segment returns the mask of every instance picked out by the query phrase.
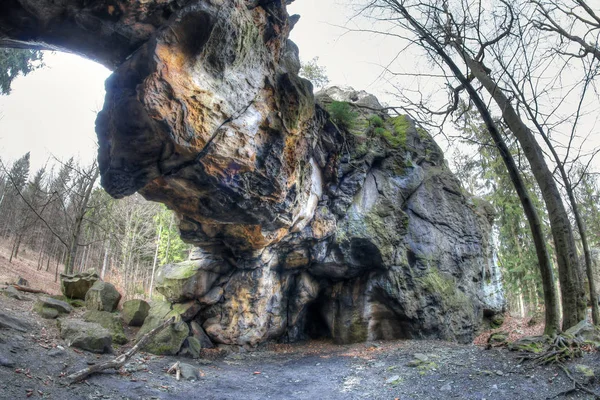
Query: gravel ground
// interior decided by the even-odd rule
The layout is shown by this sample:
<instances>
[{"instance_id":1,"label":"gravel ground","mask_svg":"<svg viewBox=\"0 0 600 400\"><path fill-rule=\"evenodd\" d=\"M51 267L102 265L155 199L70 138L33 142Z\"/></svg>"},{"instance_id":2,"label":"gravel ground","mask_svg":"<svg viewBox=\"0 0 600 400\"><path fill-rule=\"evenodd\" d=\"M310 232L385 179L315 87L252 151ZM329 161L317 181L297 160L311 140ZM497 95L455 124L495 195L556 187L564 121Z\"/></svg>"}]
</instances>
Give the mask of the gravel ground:
<instances>
[{"instance_id":1,"label":"gravel ground","mask_svg":"<svg viewBox=\"0 0 600 400\"><path fill-rule=\"evenodd\" d=\"M75 399L322 399L498 399L595 398L590 394L579 392L555 396L573 387L573 383L559 367L532 368L527 364L518 364L518 354L497 348L489 350L473 345L462 345L438 341L388 341L339 346L326 341L314 341L289 345L267 345L255 352L235 353L224 351L206 351L200 360L138 354L119 372L113 370L91 376L85 382L66 386L63 376L95 363L111 359L113 355L100 356L70 348L59 338L55 320L42 320L30 312L33 302L24 302L0 296L0 311L29 322L34 329L25 333L0 329L0 399L34 398ZM178 380L164 371L177 361L189 364L199 376L196 381ZM598 353L589 353L575 363L585 364L600 373L600 358ZM600 393L600 384L592 383L586 388ZM116 352L127 350L127 345Z\"/></svg>"}]
</instances>

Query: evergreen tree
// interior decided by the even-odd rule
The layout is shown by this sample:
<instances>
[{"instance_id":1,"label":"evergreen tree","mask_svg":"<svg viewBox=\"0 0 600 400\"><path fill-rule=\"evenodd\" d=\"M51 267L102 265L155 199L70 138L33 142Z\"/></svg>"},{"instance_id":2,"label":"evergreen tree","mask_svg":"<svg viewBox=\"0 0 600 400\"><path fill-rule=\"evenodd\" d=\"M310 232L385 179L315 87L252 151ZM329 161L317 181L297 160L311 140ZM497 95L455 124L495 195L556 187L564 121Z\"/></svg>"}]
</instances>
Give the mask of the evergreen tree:
<instances>
[{"instance_id":1,"label":"evergreen tree","mask_svg":"<svg viewBox=\"0 0 600 400\"><path fill-rule=\"evenodd\" d=\"M11 91L11 85L13 81L19 74L26 75L34 70L43 66L43 55L41 51L36 50L0 48L0 94L8 95Z\"/></svg>"}]
</instances>

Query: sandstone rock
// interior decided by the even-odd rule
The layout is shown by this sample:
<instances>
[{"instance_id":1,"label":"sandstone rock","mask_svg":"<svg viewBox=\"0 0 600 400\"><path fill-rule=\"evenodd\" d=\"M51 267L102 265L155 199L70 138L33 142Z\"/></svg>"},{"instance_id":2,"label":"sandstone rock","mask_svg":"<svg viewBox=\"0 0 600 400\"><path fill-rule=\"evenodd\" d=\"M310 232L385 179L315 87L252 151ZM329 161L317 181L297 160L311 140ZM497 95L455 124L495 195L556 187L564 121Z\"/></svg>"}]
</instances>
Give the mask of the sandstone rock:
<instances>
[{"instance_id":1,"label":"sandstone rock","mask_svg":"<svg viewBox=\"0 0 600 400\"><path fill-rule=\"evenodd\" d=\"M148 352L159 355L174 355L178 353L189 334L189 327L184 321L173 324L167 327L157 334L148 344L144 349ZM136 337L138 339L151 330L160 325L167 319L176 314L171 308L171 303L160 301L152 301L149 312L145 320Z\"/></svg>"},{"instance_id":2,"label":"sandstone rock","mask_svg":"<svg viewBox=\"0 0 600 400\"><path fill-rule=\"evenodd\" d=\"M60 274L61 286L61 290L64 295L69 298L79 299L84 300L87 292L99 278L99 277L95 271L91 270L81 274L69 275Z\"/></svg>"},{"instance_id":3,"label":"sandstone rock","mask_svg":"<svg viewBox=\"0 0 600 400\"><path fill-rule=\"evenodd\" d=\"M4 312L0 312L0 328L5 329L10 329L22 332L28 332L31 328L29 323L24 320L14 316L8 314Z\"/></svg>"},{"instance_id":4,"label":"sandstone rock","mask_svg":"<svg viewBox=\"0 0 600 400\"><path fill-rule=\"evenodd\" d=\"M103 327L111 332L112 338L112 342L120 345L124 344L128 341L126 336L120 319L118 315L105 311L90 310L83 315L83 319L87 322L97 323Z\"/></svg>"},{"instance_id":5,"label":"sandstone rock","mask_svg":"<svg viewBox=\"0 0 600 400\"><path fill-rule=\"evenodd\" d=\"M222 299L224 291L222 287L213 287L207 294L199 298L198 301L200 304L209 306L218 303Z\"/></svg>"},{"instance_id":6,"label":"sandstone rock","mask_svg":"<svg viewBox=\"0 0 600 400\"><path fill-rule=\"evenodd\" d=\"M180 350L189 333L189 328L187 324L183 322L179 322L167 327L158 333L144 348L145 351L158 355L176 355ZM142 329L152 326L145 323L138 334L138 337L145 333Z\"/></svg>"},{"instance_id":7,"label":"sandstone rock","mask_svg":"<svg viewBox=\"0 0 600 400\"><path fill-rule=\"evenodd\" d=\"M116 309L121 298L121 295L113 285L107 282L101 281L96 281L93 285L87 292L85 297L86 307L90 310L94 310L111 312Z\"/></svg>"},{"instance_id":8,"label":"sandstone rock","mask_svg":"<svg viewBox=\"0 0 600 400\"><path fill-rule=\"evenodd\" d=\"M11 18L0 19L3 43L25 46L27 38L91 57L115 69L106 85L106 102L96 121L102 186L117 199L138 191L149 200L162 202L178 213L181 238L197 246L189 261L159 268L156 288L172 303L199 302L203 307L195 317L214 343L238 346L253 346L285 336L294 340L315 336L328 336L341 343L371 339L433 338L471 342L485 317L503 312L504 304L500 273L493 256L490 212L469 197L446 165L442 152L431 136L406 116L388 116L374 96L348 88L329 88L314 99L311 83L298 77L298 48L287 39L292 26L283 1L247 8L241 1L131 2L121 4L118 17L95 11L108 8L106 0L87 2L38 0L34 2L9 2L3 9ZM358 114L345 124L334 125L333 101ZM180 310L169 307L146 318L142 330ZM185 319L195 312L195 307L186 308ZM174 342L168 351L182 346Z\"/></svg>"},{"instance_id":9,"label":"sandstone rock","mask_svg":"<svg viewBox=\"0 0 600 400\"><path fill-rule=\"evenodd\" d=\"M523 351L533 353L538 353L542 352L547 344L551 343L551 338L548 336L527 336L529 337L524 337L514 342L509 344L509 349L515 351Z\"/></svg>"},{"instance_id":10,"label":"sandstone rock","mask_svg":"<svg viewBox=\"0 0 600 400\"><path fill-rule=\"evenodd\" d=\"M224 260L216 260L208 258L202 258L176 264L169 264L159 268L156 274L156 290L162 294L171 302L182 302L201 298L208 293L215 282L220 276L227 273L231 268Z\"/></svg>"},{"instance_id":11,"label":"sandstone rock","mask_svg":"<svg viewBox=\"0 0 600 400\"><path fill-rule=\"evenodd\" d=\"M173 304L171 308L172 309L171 314L176 314L180 316L185 322L192 320L197 314L201 307L200 303L196 301L188 301L190 302Z\"/></svg>"},{"instance_id":12,"label":"sandstone rock","mask_svg":"<svg viewBox=\"0 0 600 400\"><path fill-rule=\"evenodd\" d=\"M63 301L55 299L50 297L42 296L37 301L34 305L33 310L37 312L45 318L55 318L60 314L70 314L73 309L69 304ZM47 310L52 309L56 311L56 313Z\"/></svg>"},{"instance_id":13,"label":"sandstone rock","mask_svg":"<svg viewBox=\"0 0 600 400\"><path fill-rule=\"evenodd\" d=\"M84 322L79 320L71 319L63 319L58 321L60 335L70 346L95 353L112 353L112 336L110 332L97 323Z\"/></svg>"},{"instance_id":14,"label":"sandstone rock","mask_svg":"<svg viewBox=\"0 0 600 400\"><path fill-rule=\"evenodd\" d=\"M200 350L203 348L197 338L193 336L189 336L185 340L181 349L179 353L179 356L194 358L196 359L200 357Z\"/></svg>"},{"instance_id":15,"label":"sandstone rock","mask_svg":"<svg viewBox=\"0 0 600 400\"><path fill-rule=\"evenodd\" d=\"M123 303L121 317L126 324L130 326L142 326L149 312L150 306L147 302L143 300L136 299L134 300L129 300Z\"/></svg>"},{"instance_id":16,"label":"sandstone rock","mask_svg":"<svg viewBox=\"0 0 600 400\"><path fill-rule=\"evenodd\" d=\"M196 366L191 365L186 363L180 363L180 366L181 376L184 380L193 381L199 379L199 368Z\"/></svg>"},{"instance_id":17,"label":"sandstone rock","mask_svg":"<svg viewBox=\"0 0 600 400\"><path fill-rule=\"evenodd\" d=\"M491 335L488 339L488 343L493 344L498 344L506 342L508 338L508 333L506 332L496 332Z\"/></svg>"},{"instance_id":18,"label":"sandstone rock","mask_svg":"<svg viewBox=\"0 0 600 400\"><path fill-rule=\"evenodd\" d=\"M41 307L39 308L34 308L34 309L42 318L47 319L54 319L58 317L59 316L59 312L55 309L47 307Z\"/></svg>"},{"instance_id":19,"label":"sandstone rock","mask_svg":"<svg viewBox=\"0 0 600 400\"><path fill-rule=\"evenodd\" d=\"M496 329L503 325L504 321L504 316L500 314L497 314L493 316L490 321L490 325L492 329Z\"/></svg>"},{"instance_id":20,"label":"sandstone rock","mask_svg":"<svg viewBox=\"0 0 600 400\"><path fill-rule=\"evenodd\" d=\"M24 294L18 290L13 286L9 286L3 290L3 294L8 297L11 298L18 300L25 301L32 301L32 299Z\"/></svg>"},{"instance_id":21,"label":"sandstone rock","mask_svg":"<svg viewBox=\"0 0 600 400\"><path fill-rule=\"evenodd\" d=\"M206 334L203 328L196 321L192 321L190 325L193 338L197 341L200 348L204 348L211 349L215 347L211 340Z\"/></svg>"}]
</instances>

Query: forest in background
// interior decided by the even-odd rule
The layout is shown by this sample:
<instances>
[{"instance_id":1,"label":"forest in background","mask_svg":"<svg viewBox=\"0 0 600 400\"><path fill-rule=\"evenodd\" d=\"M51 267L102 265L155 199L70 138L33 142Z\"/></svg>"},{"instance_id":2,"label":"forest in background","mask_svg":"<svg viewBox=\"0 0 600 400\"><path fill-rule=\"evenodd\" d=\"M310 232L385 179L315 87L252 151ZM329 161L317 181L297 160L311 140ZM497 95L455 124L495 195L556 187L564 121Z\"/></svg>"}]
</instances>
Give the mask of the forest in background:
<instances>
[{"instance_id":1,"label":"forest in background","mask_svg":"<svg viewBox=\"0 0 600 400\"><path fill-rule=\"evenodd\" d=\"M157 266L187 259L191 247L180 240L175 214L161 204L147 201L138 194L118 200L112 198L100 187L97 164L82 166L72 159L62 162L57 159L36 171L30 171L30 157L27 153L7 167L0 159L0 237L9 248L11 261L24 253L36 260L38 270L53 271L55 283L61 273L74 273L94 269L103 278L118 286L126 298L150 298L152 294L152 275Z\"/></svg>"}]
</instances>

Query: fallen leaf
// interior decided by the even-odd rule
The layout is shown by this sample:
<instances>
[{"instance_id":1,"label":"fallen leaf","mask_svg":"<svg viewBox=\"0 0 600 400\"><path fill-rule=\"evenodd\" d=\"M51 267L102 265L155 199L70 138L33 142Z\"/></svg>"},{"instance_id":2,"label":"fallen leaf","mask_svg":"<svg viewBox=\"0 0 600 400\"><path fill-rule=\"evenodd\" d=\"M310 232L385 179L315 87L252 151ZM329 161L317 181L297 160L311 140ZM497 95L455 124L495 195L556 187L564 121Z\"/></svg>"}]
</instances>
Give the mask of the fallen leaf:
<instances>
[{"instance_id":1,"label":"fallen leaf","mask_svg":"<svg viewBox=\"0 0 600 400\"><path fill-rule=\"evenodd\" d=\"M256 371L252 374L257 375L261 374L261 372L257 371Z\"/></svg>"}]
</instances>

